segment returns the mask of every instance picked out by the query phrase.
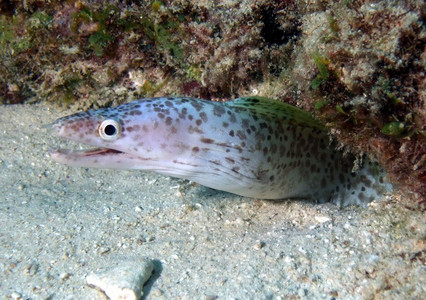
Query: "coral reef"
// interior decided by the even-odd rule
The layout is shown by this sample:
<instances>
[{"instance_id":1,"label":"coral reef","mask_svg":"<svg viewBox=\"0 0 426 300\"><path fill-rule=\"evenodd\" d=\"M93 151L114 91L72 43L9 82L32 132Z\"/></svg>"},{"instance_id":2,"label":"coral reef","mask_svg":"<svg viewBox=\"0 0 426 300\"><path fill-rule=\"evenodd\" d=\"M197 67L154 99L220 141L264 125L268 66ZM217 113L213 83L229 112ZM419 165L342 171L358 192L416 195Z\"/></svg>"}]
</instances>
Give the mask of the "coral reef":
<instances>
[{"instance_id":1,"label":"coral reef","mask_svg":"<svg viewBox=\"0 0 426 300\"><path fill-rule=\"evenodd\" d=\"M299 80L299 89L305 91L305 96L319 100L318 115L329 124L340 141L358 153L369 153L375 155L389 172L392 180L402 186L408 186L425 197L426 171L426 159L425 126L426 122L425 101L424 47L426 39L422 11L415 9L415 3L409 4L395 1L374 3L352 2L350 4L337 6L327 14L321 13L303 24L304 31L314 32L302 38L303 47L297 58L299 69L294 73ZM317 66L305 63L311 55ZM308 85L312 74L318 74L311 83L311 90ZM316 46L316 54L308 51Z\"/></svg>"},{"instance_id":2,"label":"coral reef","mask_svg":"<svg viewBox=\"0 0 426 300\"><path fill-rule=\"evenodd\" d=\"M221 100L255 94L288 102L313 112L329 126L334 137L350 151L359 154L365 153L378 159L388 171L393 182L408 192L415 199L426 199L425 86L425 2L418 0L401 1L331 0L274 1L270 0L172 1L75 1L11 0L0 2L0 73L0 103L18 103L44 100L86 108L118 104L138 97L169 95L182 95Z\"/></svg>"}]
</instances>

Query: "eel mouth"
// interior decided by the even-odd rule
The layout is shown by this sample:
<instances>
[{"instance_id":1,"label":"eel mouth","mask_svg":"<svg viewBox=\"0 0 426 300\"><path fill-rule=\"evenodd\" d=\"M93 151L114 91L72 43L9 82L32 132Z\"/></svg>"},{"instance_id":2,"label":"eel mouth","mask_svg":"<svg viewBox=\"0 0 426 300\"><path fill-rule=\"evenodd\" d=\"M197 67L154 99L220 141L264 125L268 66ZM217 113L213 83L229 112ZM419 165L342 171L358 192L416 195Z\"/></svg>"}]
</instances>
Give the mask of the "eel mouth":
<instances>
[{"instance_id":1,"label":"eel mouth","mask_svg":"<svg viewBox=\"0 0 426 300\"><path fill-rule=\"evenodd\" d=\"M51 158L57 162L73 166L103 168L130 168L134 166L144 159L134 156L134 155L109 148L96 148L94 149L77 150L63 149L57 149L50 152Z\"/></svg>"},{"instance_id":2,"label":"eel mouth","mask_svg":"<svg viewBox=\"0 0 426 300\"><path fill-rule=\"evenodd\" d=\"M50 154L55 158L55 156L59 156L80 157L89 157L98 156L96 157L124 154L124 152L109 148L96 148L92 149L81 150L63 149L57 149L53 150Z\"/></svg>"},{"instance_id":3,"label":"eel mouth","mask_svg":"<svg viewBox=\"0 0 426 300\"><path fill-rule=\"evenodd\" d=\"M106 148L96 148L94 149L77 151L75 150L64 150L60 149L56 151L65 151L78 153L81 156L91 156L96 155L94 156L110 155L123 153L125 153L114 149Z\"/></svg>"}]
</instances>

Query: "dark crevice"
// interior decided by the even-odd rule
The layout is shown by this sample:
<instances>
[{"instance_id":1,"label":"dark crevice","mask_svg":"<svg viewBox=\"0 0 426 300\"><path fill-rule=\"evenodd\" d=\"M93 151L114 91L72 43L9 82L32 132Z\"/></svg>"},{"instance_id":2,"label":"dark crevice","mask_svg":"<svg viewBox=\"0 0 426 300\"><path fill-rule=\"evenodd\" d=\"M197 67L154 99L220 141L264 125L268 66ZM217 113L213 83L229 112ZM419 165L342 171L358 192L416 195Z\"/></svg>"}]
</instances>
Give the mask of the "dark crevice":
<instances>
[{"instance_id":1,"label":"dark crevice","mask_svg":"<svg viewBox=\"0 0 426 300\"><path fill-rule=\"evenodd\" d=\"M265 42L268 46L277 45L282 45L287 43L294 38L298 37L301 33L299 26L301 22L293 22L291 25L284 29L282 29L280 24L277 19L277 16L274 10L268 7L261 9L261 20L264 24L261 30L261 36Z\"/></svg>"},{"instance_id":2,"label":"dark crevice","mask_svg":"<svg viewBox=\"0 0 426 300\"><path fill-rule=\"evenodd\" d=\"M13 15L16 9L14 3L10 2L12 1L4 0L6 1L0 1L0 13L2 14L9 15Z\"/></svg>"}]
</instances>

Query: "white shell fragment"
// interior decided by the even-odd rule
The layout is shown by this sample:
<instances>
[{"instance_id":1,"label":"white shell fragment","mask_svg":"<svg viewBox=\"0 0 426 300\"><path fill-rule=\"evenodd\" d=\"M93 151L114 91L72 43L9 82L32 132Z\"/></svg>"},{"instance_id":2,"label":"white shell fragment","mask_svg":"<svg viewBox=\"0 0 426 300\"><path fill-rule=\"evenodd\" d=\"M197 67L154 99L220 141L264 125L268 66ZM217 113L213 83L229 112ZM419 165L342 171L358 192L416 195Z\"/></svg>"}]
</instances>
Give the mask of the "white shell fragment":
<instances>
[{"instance_id":1,"label":"white shell fragment","mask_svg":"<svg viewBox=\"0 0 426 300\"><path fill-rule=\"evenodd\" d=\"M322 223L328 222L331 221L331 218L327 216L323 215L318 215L314 217L317 222Z\"/></svg>"},{"instance_id":2,"label":"white shell fragment","mask_svg":"<svg viewBox=\"0 0 426 300\"><path fill-rule=\"evenodd\" d=\"M88 285L99 289L105 293L111 300L138 300L143 294L143 285L151 276L154 269L153 261L146 259L132 259L118 262L117 265L101 272L91 274L86 277L86 281Z\"/></svg>"}]
</instances>

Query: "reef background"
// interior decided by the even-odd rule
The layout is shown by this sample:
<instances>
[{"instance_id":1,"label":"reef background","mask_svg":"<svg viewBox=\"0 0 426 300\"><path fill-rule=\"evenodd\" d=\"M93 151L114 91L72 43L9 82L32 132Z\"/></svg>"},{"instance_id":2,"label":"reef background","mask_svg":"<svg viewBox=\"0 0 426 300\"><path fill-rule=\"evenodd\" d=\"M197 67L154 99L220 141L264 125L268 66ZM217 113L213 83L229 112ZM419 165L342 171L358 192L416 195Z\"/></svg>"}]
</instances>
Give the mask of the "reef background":
<instances>
[{"instance_id":1,"label":"reef background","mask_svg":"<svg viewBox=\"0 0 426 300\"><path fill-rule=\"evenodd\" d=\"M48 101L83 109L120 104L137 98L169 95L198 97L222 101L240 96L259 95L290 103L312 112L328 126L333 136L349 151L376 157L389 173L391 180L408 194L413 206L422 206L426 197L426 144L425 75L426 55L425 4L422 0L400 1L329 1L325 0L277 1L262 0L258 1L193 1L22 1L12 0L0 2L0 103L10 104Z\"/></svg>"}]
</instances>

